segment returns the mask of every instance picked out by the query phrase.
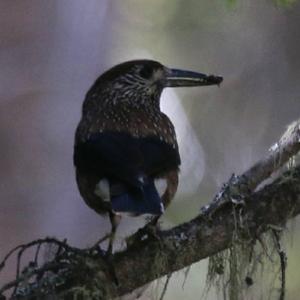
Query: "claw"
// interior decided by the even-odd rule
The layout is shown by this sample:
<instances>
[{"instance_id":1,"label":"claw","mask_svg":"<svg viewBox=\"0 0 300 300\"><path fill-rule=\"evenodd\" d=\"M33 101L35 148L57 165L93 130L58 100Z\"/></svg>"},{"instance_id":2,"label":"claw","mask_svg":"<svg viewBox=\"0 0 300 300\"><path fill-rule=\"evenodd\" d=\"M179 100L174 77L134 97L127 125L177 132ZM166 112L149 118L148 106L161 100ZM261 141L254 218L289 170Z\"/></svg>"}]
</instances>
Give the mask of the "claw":
<instances>
[{"instance_id":1,"label":"claw","mask_svg":"<svg viewBox=\"0 0 300 300\"><path fill-rule=\"evenodd\" d=\"M160 241L159 228L158 220L160 216L156 216L149 221L144 227L139 229L137 232L130 236L126 238L126 243L128 248L129 247L135 243L139 241L143 241L144 240L152 237L153 238Z\"/></svg>"}]
</instances>

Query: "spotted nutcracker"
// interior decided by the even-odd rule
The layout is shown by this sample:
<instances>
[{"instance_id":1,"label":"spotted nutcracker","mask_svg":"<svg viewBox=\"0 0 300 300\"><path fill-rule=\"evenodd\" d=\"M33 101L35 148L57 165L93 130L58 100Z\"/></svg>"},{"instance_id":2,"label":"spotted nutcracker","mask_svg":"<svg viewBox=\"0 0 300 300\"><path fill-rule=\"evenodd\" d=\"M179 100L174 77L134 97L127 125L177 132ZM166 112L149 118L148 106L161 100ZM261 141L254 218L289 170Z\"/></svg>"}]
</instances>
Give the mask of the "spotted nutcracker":
<instances>
[{"instance_id":1,"label":"spotted nutcracker","mask_svg":"<svg viewBox=\"0 0 300 300\"><path fill-rule=\"evenodd\" d=\"M76 130L74 152L74 162L76 169L76 178L80 193L87 204L99 214L109 214L112 226L112 233L110 241L110 251L112 246L112 240L119 222L121 213L129 213L133 215L148 214L159 217L175 195L177 188L180 159L174 126L169 119L160 109L160 96L165 87L218 85L223 81L222 77L175 69L170 69L155 61L149 60L135 60L122 63L110 69L100 76L89 90L83 103L81 120ZM156 179L165 179L166 188L160 196L155 184Z\"/></svg>"}]
</instances>

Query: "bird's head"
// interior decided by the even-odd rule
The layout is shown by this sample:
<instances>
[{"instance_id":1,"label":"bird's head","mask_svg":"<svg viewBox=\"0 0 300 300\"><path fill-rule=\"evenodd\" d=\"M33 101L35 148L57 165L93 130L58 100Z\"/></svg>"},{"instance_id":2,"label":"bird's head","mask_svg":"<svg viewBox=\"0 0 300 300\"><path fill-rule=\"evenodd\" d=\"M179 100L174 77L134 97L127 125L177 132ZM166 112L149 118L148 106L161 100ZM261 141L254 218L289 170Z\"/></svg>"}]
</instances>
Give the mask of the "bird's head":
<instances>
[{"instance_id":1,"label":"bird's head","mask_svg":"<svg viewBox=\"0 0 300 300\"><path fill-rule=\"evenodd\" d=\"M126 103L135 107L142 106L150 107L151 105L159 108L159 100L162 90L167 87L201 86L214 85L218 85L222 82L223 78L219 76L207 75L191 71L176 69L172 69L165 66L158 62L151 60L132 60L115 66L104 73L99 77L89 92L90 95L98 98L97 96L101 97L107 104L113 104Z\"/></svg>"}]
</instances>

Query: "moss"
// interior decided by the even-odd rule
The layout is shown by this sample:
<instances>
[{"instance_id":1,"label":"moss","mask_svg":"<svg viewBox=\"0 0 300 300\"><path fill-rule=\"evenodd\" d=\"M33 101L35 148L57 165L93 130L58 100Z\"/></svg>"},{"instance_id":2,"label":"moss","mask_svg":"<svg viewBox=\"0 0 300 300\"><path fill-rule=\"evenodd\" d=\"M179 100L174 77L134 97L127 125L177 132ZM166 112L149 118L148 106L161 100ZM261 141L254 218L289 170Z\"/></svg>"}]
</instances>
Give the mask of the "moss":
<instances>
[{"instance_id":1,"label":"moss","mask_svg":"<svg viewBox=\"0 0 300 300\"><path fill-rule=\"evenodd\" d=\"M255 240L247 236L247 216L242 216L234 211L233 214L236 225L236 229L232 237L232 242L229 248L209 258L206 293L206 295L212 286L216 287L217 292L222 299L238 300L239 299L247 299L247 293L251 292L252 297L260 298L271 297L271 294L279 291L274 289L279 280L280 260L278 254L277 246L272 233L273 227L268 231ZM259 287L261 287L261 295L258 295L259 291Z\"/></svg>"},{"instance_id":2,"label":"moss","mask_svg":"<svg viewBox=\"0 0 300 300\"><path fill-rule=\"evenodd\" d=\"M74 287L70 289L65 293L58 296L63 299L68 299L77 300L85 299L90 300L106 300L114 298L112 292L113 286L107 277L107 275L99 267L99 262L91 259L85 259L85 261L82 261L78 266L77 270L74 270L73 273L78 275L73 280L77 281L80 285ZM84 280L83 277L87 277L88 275L89 281ZM95 273L94 270L101 270ZM93 272L93 274L90 273Z\"/></svg>"}]
</instances>

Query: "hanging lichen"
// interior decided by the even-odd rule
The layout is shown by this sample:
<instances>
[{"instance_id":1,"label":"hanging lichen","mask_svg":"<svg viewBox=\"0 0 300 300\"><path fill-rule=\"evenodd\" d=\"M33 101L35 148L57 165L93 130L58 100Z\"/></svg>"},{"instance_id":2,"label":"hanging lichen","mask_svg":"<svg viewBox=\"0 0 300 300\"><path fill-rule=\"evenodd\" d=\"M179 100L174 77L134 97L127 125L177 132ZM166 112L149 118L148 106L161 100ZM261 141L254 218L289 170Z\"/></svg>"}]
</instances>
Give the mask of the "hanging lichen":
<instances>
[{"instance_id":1,"label":"hanging lichen","mask_svg":"<svg viewBox=\"0 0 300 300\"><path fill-rule=\"evenodd\" d=\"M270 226L270 230L256 238L245 239L245 227L240 231L240 220L236 218L238 221L235 233L233 234L231 247L209 258L207 278L207 288L206 295L212 286L216 288L219 298L226 300L253 299L253 297L266 299L275 297L284 300L285 278L285 254L281 247L279 239L281 228ZM274 288L280 283L280 289ZM236 210L232 213L236 217ZM247 218L244 216L243 221ZM278 297L278 289L280 292Z\"/></svg>"}]
</instances>

